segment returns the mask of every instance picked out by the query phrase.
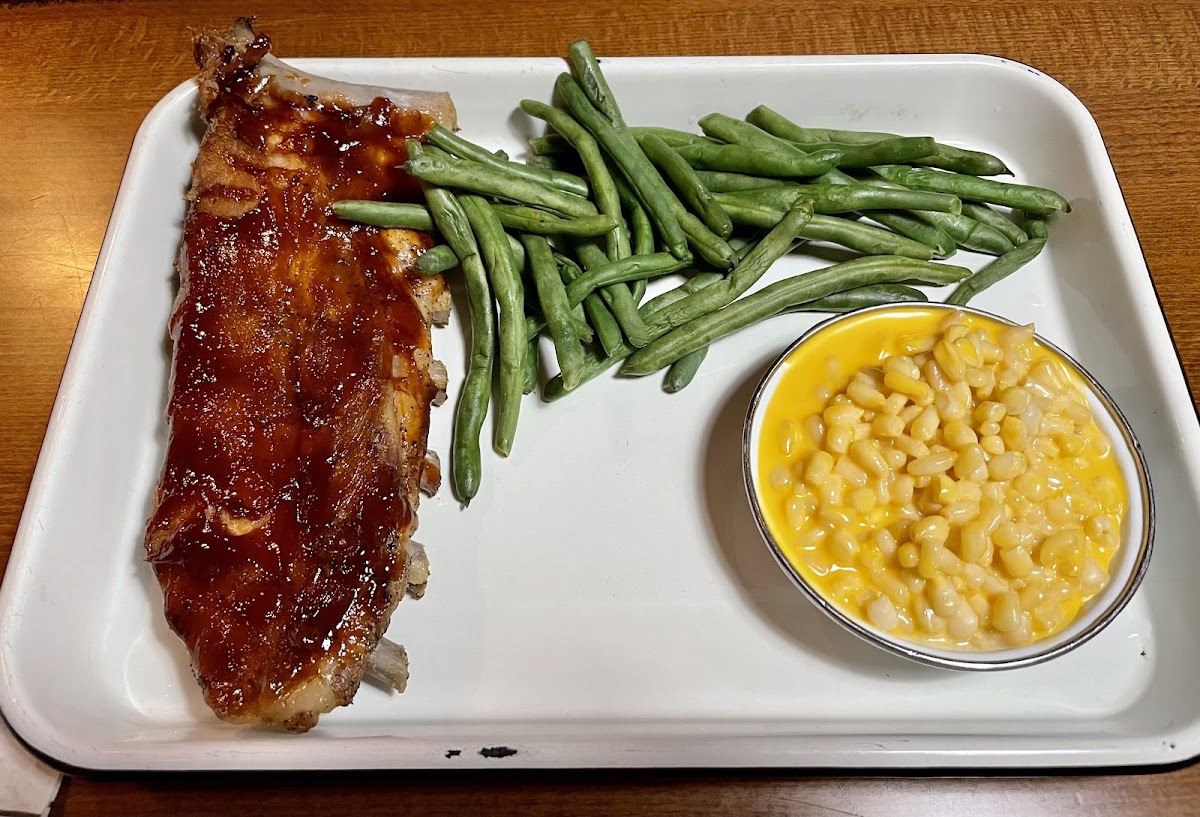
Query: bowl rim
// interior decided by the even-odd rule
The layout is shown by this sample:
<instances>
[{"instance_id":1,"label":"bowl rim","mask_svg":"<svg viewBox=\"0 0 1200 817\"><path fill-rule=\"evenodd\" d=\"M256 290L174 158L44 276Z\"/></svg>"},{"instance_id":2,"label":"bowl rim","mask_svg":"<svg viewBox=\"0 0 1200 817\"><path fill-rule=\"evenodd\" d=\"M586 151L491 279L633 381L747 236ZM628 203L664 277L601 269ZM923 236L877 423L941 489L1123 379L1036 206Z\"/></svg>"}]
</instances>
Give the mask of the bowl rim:
<instances>
[{"instance_id":1,"label":"bowl rim","mask_svg":"<svg viewBox=\"0 0 1200 817\"><path fill-rule=\"evenodd\" d=\"M1090 640L1111 623L1135 595L1148 569L1155 535L1155 506L1151 480L1142 447L1127 419L1109 393L1090 372L1071 355L1035 331L1035 340L1067 361L1085 381L1115 422L1134 462L1143 509L1142 534L1133 566L1121 590L1106 607L1099 611L1085 628L1070 638L1056 642L1050 636L1042 650L1035 649L1040 641L1023 648L960 653L935 647L925 648L918 643L894 636L885 637L868 625L852 617L823 596L788 559L770 531L758 500L752 457L754 422L764 404L763 397L767 387L790 356L811 337L834 323L871 313L910 308L966 312L1010 326L1022 326L1011 319L977 308L934 302L905 302L871 306L831 316L813 325L776 357L756 385L744 420L742 438L742 467L744 487L759 533L778 564L805 596L828 616L855 635L888 652L929 666L968 671L997 671L1036 665L1070 652ZM1030 652L1007 658L986 658L990 655L1020 650Z\"/></svg>"}]
</instances>

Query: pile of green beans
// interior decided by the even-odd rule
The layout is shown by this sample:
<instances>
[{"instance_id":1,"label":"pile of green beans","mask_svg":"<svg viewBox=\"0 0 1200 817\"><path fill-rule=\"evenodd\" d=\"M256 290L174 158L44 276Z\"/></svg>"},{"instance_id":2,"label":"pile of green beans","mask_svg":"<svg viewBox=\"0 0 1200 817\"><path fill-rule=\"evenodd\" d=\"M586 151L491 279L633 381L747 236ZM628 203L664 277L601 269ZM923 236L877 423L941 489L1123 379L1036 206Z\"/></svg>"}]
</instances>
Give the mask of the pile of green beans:
<instances>
[{"instance_id":1,"label":"pile of green beans","mask_svg":"<svg viewBox=\"0 0 1200 817\"><path fill-rule=\"evenodd\" d=\"M629 123L586 40L568 47L572 72L559 75L553 88L561 106L523 99L520 109L549 130L529 140L529 161L521 163L439 126L407 144L406 171L423 185L425 202L338 201L333 213L368 227L426 231L441 239L416 259L417 274L432 276L458 269L465 285L470 335L469 358L455 413L451 468L454 493L466 505L482 483L481 433L493 401L493 449L506 457L514 446L523 396L540 387L543 401L560 400L616 366L625 377L664 371L663 390L680 392L696 378L713 342L772 316L803 311L840 312L881 304L928 300L927 293L911 285L956 286L946 302L962 305L1039 256L1048 241L1048 221L1070 211L1068 199L1048 189L986 178L1011 173L997 156L940 143L935 138L803 126L762 105L741 119L715 112L699 119L699 133ZM828 258L829 244L860 257L775 281L766 278L778 259L798 252ZM938 263L960 249L998 256L979 271ZM644 302L648 281L657 279L662 293Z\"/></svg>"}]
</instances>

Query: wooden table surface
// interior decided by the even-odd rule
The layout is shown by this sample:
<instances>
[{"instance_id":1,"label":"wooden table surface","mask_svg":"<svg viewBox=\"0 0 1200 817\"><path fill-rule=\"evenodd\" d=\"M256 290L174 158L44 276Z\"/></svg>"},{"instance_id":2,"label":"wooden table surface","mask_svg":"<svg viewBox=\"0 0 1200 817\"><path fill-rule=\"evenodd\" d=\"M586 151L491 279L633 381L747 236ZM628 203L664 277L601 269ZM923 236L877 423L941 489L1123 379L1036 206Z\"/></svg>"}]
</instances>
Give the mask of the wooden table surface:
<instances>
[{"instance_id":1,"label":"wooden table surface","mask_svg":"<svg viewBox=\"0 0 1200 817\"><path fill-rule=\"evenodd\" d=\"M763 2L684 0L620 0L426 2L131 2L126 1L0 5L0 101L0 541L0 557L6 561L54 396L135 129L159 96L192 74L190 32L227 24L238 14L255 13L283 56L550 55L582 35L606 55L929 52L979 52L1006 56L1035 66L1065 83L1093 112L1106 140L1186 370L1200 376L1200 329L1195 232L1200 221L1200 111L1198 7L1193 3L1044 0L1040 3L868 0ZM1200 768L1193 765L1151 774L885 778L796 773L688 772L465 774L404 773L271 775L76 777L65 783L54 812L68 815L184 813L273 814L627 813L992 814L1200 814Z\"/></svg>"}]
</instances>

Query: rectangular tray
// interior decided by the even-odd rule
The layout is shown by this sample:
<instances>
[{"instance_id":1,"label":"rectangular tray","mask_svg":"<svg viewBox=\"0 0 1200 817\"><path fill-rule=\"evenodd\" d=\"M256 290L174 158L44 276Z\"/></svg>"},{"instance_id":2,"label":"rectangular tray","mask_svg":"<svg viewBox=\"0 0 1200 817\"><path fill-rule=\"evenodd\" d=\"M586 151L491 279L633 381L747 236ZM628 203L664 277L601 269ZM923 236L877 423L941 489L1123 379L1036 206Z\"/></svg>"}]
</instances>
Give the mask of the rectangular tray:
<instances>
[{"instance_id":1,"label":"rectangular tray","mask_svg":"<svg viewBox=\"0 0 1200 817\"><path fill-rule=\"evenodd\" d=\"M739 115L762 102L812 125L921 133L996 153L1024 180L1053 186L1070 198L1075 211L1052 225L1053 239L1036 263L982 295L976 305L1037 327L1091 369L1122 406L1146 450L1157 492L1158 540L1148 578L1132 604L1095 641L1047 665L997 674L964 674L912 665L857 641L807 602L772 561L751 520L739 475L739 433L751 390L770 360L816 318L782 316L715 345L695 383L680 395L665 395L657 378L598 381L560 404L526 400L514 453L506 462L486 453L484 488L469 510L461 511L448 490L422 504L419 537L429 548L433 572L426 599L400 605L388 635L409 648L413 679L403 696L364 683L353 706L329 714L305 737L224 725L208 712L188 669L185 651L163 621L159 591L142 558L142 532L163 453L169 352L166 334L188 180L200 133L192 84L177 87L150 112L135 141L62 382L0 596L0 710L26 742L60 763L95 769L222 769L709 766L972 767L1162 764L1199 754L1200 599L1192 578L1200 574L1196 414L1100 133L1084 106L1061 85L1025 65L983 56L612 59L604 62L629 121L687 128L710 110ZM519 157L532 125L514 109L521 97L548 99L561 60L539 59L297 59L296 66L353 82L448 89L456 101L464 136ZM434 411L431 448L446 453L465 353L458 311L449 327L435 332L434 351L450 367L450 404ZM771 271L770 280L819 265L815 259L791 256ZM978 268L986 259L962 253L957 260Z\"/></svg>"}]
</instances>

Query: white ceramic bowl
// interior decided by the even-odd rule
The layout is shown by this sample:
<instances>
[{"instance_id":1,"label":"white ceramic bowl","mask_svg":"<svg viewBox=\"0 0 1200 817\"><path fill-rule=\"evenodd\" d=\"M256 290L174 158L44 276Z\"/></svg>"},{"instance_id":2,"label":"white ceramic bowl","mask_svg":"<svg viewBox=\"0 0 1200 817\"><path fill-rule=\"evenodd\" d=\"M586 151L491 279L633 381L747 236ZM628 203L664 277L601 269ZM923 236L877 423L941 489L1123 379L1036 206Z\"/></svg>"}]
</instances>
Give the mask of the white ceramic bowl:
<instances>
[{"instance_id":1,"label":"white ceramic bowl","mask_svg":"<svg viewBox=\"0 0 1200 817\"><path fill-rule=\"evenodd\" d=\"M869 308L833 317L811 328L777 358L758 384L751 401L743 429L742 462L746 490L758 528L778 563L809 600L849 631L886 651L929 665L960 670L1000 670L1027 666L1047 661L1082 645L1109 624L1133 597L1148 567L1154 534L1154 508L1153 493L1142 449L1124 416L1104 388L1072 357L1038 334L1035 341L1057 354L1080 375L1088 388L1088 400L1098 426L1113 444L1113 452L1129 490L1127 515L1121 530L1121 544L1110 565L1108 583L1062 631L1023 647L992 650L954 650L940 648L888 634L849 614L823 596L788 559L769 529L762 510L758 472L758 450L765 407L772 398L788 359L797 348L825 329L841 321L896 308L925 308L949 311L957 309L1014 326L1013 321L979 310L936 303L908 303Z\"/></svg>"}]
</instances>

